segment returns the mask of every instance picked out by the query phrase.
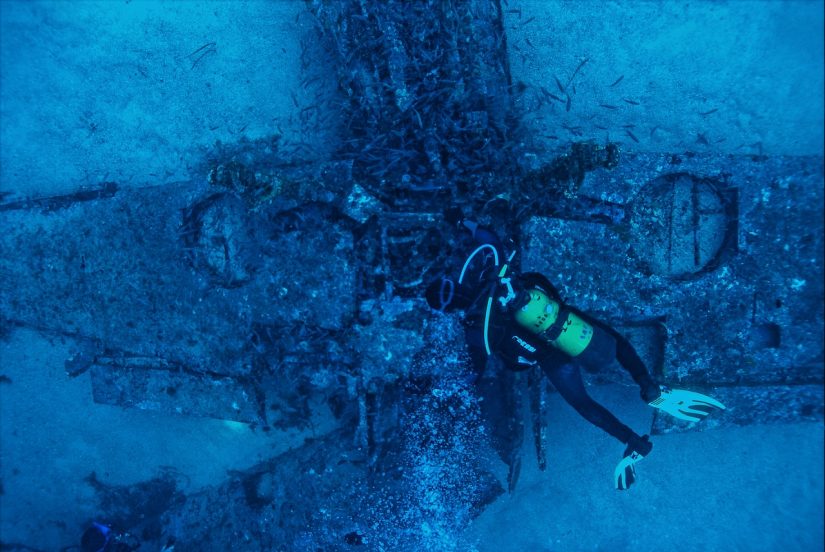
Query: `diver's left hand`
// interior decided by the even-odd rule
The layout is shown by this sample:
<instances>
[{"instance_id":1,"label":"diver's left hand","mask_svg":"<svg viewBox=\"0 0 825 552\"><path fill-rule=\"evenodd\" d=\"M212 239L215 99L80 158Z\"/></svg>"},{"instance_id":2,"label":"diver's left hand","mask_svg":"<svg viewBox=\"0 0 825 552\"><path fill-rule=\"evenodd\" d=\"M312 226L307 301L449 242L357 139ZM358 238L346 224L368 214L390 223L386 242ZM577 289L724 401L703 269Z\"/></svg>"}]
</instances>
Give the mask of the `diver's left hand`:
<instances>
[{"instance_id":1,"label":"diver's left hand","mask_svg":"<svg viewBox=\"0 0 825 552\"><path fill-rule=\"evenodd\" d=\"M648 434L641 437L635 436L629 441L622 460L619 463L614 471L614 481L617 490L627 490L636 481L635 464L649 454L653 446L650 442Z\"/></svg>"}]
</instances>

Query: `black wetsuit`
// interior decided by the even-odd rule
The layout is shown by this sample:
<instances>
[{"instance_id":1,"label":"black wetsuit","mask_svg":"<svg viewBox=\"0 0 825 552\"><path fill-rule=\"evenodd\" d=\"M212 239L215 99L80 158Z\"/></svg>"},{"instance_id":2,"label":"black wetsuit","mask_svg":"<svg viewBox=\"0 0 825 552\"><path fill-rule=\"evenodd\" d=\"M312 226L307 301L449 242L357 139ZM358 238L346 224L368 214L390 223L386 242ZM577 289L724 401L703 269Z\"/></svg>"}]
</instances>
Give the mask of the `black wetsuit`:
<instances>
[{"instance_id":1,"label":"black wetsuit","mask_svg":"<svg viewBox=\"0 0 825 552\"><path fill-rule=\"evenodd\" d=\"M642 398L648 402L658 396L659 388L641 359L627 339L605 324L563 303L556 289L545 277L537 273L526 273L518 277L517 285L523 289L538 288L565 308L579 316L593 326L594 333L590 343L581 355L573 357L543 341L518 324L509 313L493 310L488 333L488 343L492 354L500 358L509 370L520 371L535 366L540 367L564 399L584 418L626 444L641 438L604 407L590 397L585 388L581 372L582 367L594 371L616 360L642 389ZM481 376L487 365L488 357L483 338L484 314L484 279L470 273L451 293L453 299L447 308L466 309L465 333L477 375ZM476 231L477 243L487 243L503 251L494 233L482 229L481 238Z\"/></svg>"},{"instance_id":2,"label":"black wetsuit","mask_svg":"<svg viewBox=\"0 0 825 552\"><path fill-rule=\"evenodd\" d=\"M626 444L637 435L604 407L591 398L585 388L581 371L581 359L571 357L562 351L543 342L510 319L491 331L490 344L492 352L500 358L508 369L516 371L525 370L537 365L548 378L562 397L584 418ZM649 393L658 394L658 387L632 345L615 330L577 310L571 309L594 327L594 335L585 354L598 352L606 366L614 359L627 371L642 390L643 397ZM486 365L487 355L483 344L481 330L472 323L466 329L467 340L476 371L480 376ZM550 291L542 286L542 291Z\"/></svg>"}]
</instances>

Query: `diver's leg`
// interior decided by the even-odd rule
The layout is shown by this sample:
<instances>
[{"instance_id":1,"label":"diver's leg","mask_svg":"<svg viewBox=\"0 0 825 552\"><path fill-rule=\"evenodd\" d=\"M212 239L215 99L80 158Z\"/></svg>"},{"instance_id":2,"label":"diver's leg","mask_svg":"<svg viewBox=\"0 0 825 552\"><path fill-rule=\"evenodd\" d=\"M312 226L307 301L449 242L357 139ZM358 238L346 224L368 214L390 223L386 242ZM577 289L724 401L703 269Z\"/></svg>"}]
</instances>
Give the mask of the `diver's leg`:
<instances>
[{"instance_id":1,"label":"diver's leg","mask_svg":"<svg viewBox=\"0 0 825 552\"><path fill-rule=\"evenodd\" d=\"M521 463L521 453L524 436L524 425L519 390L516 385L517 374L506 368L504 362L496 357L488 357L485 371L477 382L478 393L482 399L480 403L481 413L490 436L490 443L501 459L508 467L508 488L511 493L514 489L519 476Z\"/></svg>"},{"instance_id":2,"label":"diver's leg","mask_svg":"<svg viewBox=\"0 0 825 552\"><path fill-rule=\"evenodd\" d=\"M598 351L604 356L604 351L609 350L609 355L614 355L619 364L628 372L640 388L642 398L648 403L656 399L660 394L660 389L646 366L629 340L613 328L604 323L576 310L573 311L580 316L594 327L594 335L592 341L594 353ZM589 350L591 346L587 347L581 357L590 357ZM612 342L609 347L605 343L612 337ZM605 362L602 357L597 362Z\"/></svg>"},{"instance_id":3,"label":"diver's leg","mask_svg":"<svg viewBox=\"0 0 825 552\"><path fill-rule=\"evenodd\" d=\"M661 393L660 388L653 378L650 372L640 357L635 349L626 338L614 330L614 337L616 340L616 357L619 363L631 376L635 382L639 385L643 400L648 403L656 399Z\"/></svg>"},{"instance_id":4,"label":"diver's leg","mask_svg":"<svg viewBox=\"0 0 825 552\"><path fill-rule=\"evenodd\" d=\"M625 444L631 440L638 437L630 428L622 423L604 407L592 399L586 392L579 367L573 363L569 363L559 366L548 366L544 371L560 394L579 414L592 423Z\"/></svg>"}]
</instances>

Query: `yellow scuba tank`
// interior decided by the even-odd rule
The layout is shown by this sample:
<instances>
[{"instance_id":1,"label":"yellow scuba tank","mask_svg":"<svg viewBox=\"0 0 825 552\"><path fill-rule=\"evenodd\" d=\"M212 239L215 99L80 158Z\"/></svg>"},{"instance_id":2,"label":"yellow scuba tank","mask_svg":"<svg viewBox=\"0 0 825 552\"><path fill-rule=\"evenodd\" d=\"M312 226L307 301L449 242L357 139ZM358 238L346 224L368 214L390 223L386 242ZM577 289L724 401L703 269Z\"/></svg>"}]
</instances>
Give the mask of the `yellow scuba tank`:
<instances>
[{"instance_id":1,"label":"yellow scuba tank","mask_svg":"<svg viewBox=\"0 0 825 552\"><path fill-rule=\"evenodd\" d=\"M593 335L593 329L591 325L572 312L561 308L559 303L549 298L543 291L534 288L525 291L516 303L514 317L517 323L549 344L574 357L582 353L590 343Z\"/></svg>"}]
</instances>

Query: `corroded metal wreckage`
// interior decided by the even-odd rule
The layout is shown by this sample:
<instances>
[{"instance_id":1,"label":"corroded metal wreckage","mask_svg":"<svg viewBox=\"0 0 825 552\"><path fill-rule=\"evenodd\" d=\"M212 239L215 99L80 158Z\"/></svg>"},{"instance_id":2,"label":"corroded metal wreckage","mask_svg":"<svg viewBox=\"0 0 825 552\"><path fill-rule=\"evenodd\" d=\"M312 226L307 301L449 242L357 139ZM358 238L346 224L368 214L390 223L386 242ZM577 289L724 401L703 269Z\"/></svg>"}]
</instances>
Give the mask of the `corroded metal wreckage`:
<instances>
[{"instance_id":1,"label":"corroded metal wreckage","mask_svg":"<svg viewBox=\"0 0 825 552\"><path fill-rule=\"evenodd\" d=\"M341 93L336 104L317 107L341 112L340 148L328 160L302 163L299 151L275 139L222 145L209 154L191 182L130 190L112 183L59 198L7 199L3 205L1 329L23 326L74 340L77 352L65 362L70 377L90 370L95 402L244 422L263 430L327 428L300 448L230 476L222 486L186 497L175 495L164 478L164 508L144 520L120 515L136 531L152 523L152 536L185 527L188 537L175 550L199 550L245 539L264 549L344 549L360 543L421 549L466 523L505 490L482 461L490 435L507 434L509 452L516 454L529 427L542 468L552 452L545 440L549 384L538 373L501 373L498 380L475 387L467 381L463 337L456 319L431 314L420 297L430 278L461 264L467 245L454 222L471 216L514 240L517 269L547 273L568 301L605 319L627 334L662 382L710 391L729 408L703 425L823 419L822 158L653 154L620 155L616 144L575 143L559 156L529 150L515 99L526 90L511 82L499 2L380 2L340 0L307 4L316 25L312 39L325 46ZM628 381L618 368L586 376L590 384ZM690 431L693 427L652 416L652 432ZM126 490L96 486L116 503ZM525 405L532 412L529 424L520 419ZM437 517L444 526L421 529Z\"/></svg>"}]
</instances>

